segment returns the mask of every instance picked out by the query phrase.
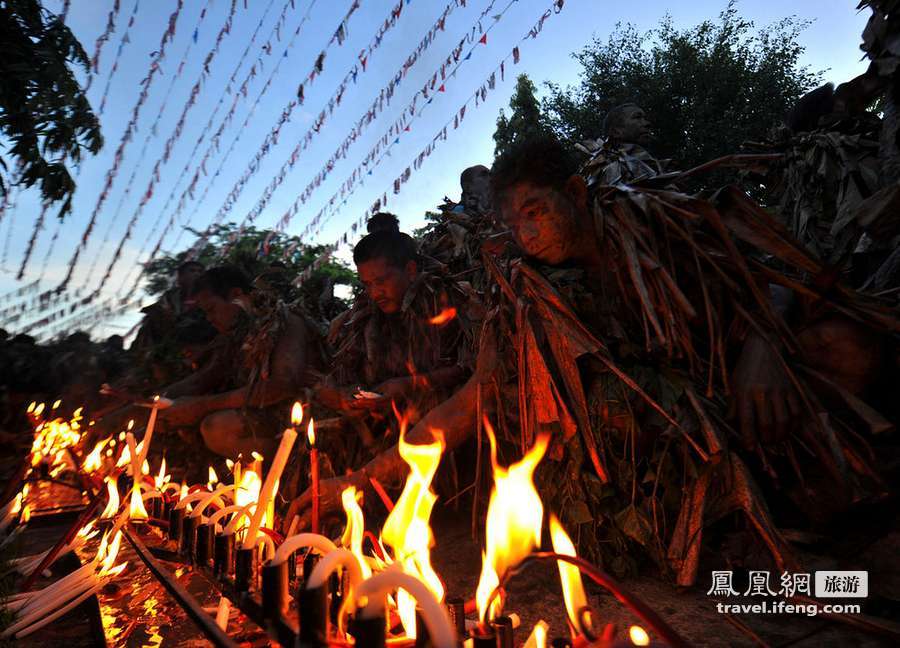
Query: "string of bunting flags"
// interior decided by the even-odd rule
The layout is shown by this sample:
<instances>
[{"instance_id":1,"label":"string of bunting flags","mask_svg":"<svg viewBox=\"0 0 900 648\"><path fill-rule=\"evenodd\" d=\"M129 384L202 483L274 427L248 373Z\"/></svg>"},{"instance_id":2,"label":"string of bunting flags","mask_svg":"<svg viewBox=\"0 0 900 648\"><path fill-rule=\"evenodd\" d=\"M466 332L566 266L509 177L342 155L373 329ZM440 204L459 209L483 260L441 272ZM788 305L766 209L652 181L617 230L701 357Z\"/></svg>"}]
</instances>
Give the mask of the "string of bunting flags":
<instances>
[{"instance_id":1,"label":"string of bunting flags","mask_svg":"<svg viewBox=\"0 0 900 648\"><path fill-rule=\"evenodd\" d=\"M136 16L138 12L140 0L135 0L125 31L119 43L113 65L107 78L106 82L98 110L98 117L102 117L104 112L110 89L111 83L118 69L122 54L125 46L131 42L130 37L131 30L134 25Z\"/></svg>"},{"instance_id":2,"label":"string of bunting flags","mask_svg":"<svg viewBox=\"0 0 900 648\"><path fill-rule=\"evenodd\" d=\"M385 108L390 106L391 100L404 79L434 41L438 33L444 31L447 17L458 7L466 7L466 0L456 0L450 2L385 87L378 92L334 153L294 203L306 203L311 194L331 171L339 159L345 158L350 147ZM247 225L253 223L263 213L276 189L280 186L298 161L300 155L309 145L316 134L320 132L326 119L340 103L345 87L342 83L336 94L329 103L327 114L324 109L313 125L298 142L278 172L273 178L255 205L242 220L238 229L231 237L231 245L241 236ZM481 27L481 22L492 10L497 0L491 0L470 29L441 65L440 70L441 75L466 44L478 39L478 33L486 33ZM511 0L501 13L494 16L494 21L490 28L497 23L516 0ZM418 90L409 103L413 107L422 90ZM432 77L436 79L439 73L437 69ZM428 83L424 86L427 97ZM222 254L227 254L227 246Z\"/></svg>"},{"instance_id":3,"label":"string of bunting flags","mask_svg":"<svg viewBox=\"0 0 900 648\"><path fill-rule=\"evenodd\" d=\"M156 185L159 181L161 168L167 164L171 156L172 148L182 132L189 112L196 104L203 83L209 74L210 66L219 52L224 38L231 33L237 0L232 0L229 12L224 24L220 30L213 46L208 53L203 62L200 75L192 88L188 99L172 132L166 141L162 157L156 160L148 185L141 197L137 208L132 215L105 271L92 294L98 295L106 284L120 259L126 243L131 237L135 226L143 213L146 206L153 197ZM194 42L198 32L194 31Z\"/></svg>"},{"instance_id":4,"label":"string of bunting flags","mask_svg":"<svg viewBox=\"0 0 900 648\"><path fill-rule=\"evenodd\" d=\"M392 193L396 196L415 170L419 170L425 161L448 137L448 128L458 129L465 116L467 107L473 102L476 108L485 103L488 92L496 88L496 75L499 71L503 80L506 63L511 60L514 65L519 63L521 56L519 46L526 41L537 39L541 32L547 19L555 13L559 13L563 8L565 0L554 0L549 7L507 56L503 58L475 92L466 99L451 119L439 128L429 144L414 157L412 163L392 182ZM310 277L314 267L320 267L331 254L342 245L348 243L351 237L363 228L369 217L385 208L388 202L388 192L384 190L382 197L378 199L314 261L309 268L299 275L295 281L298 285ZM338 205L338 209L347 202L349 195ZM379 160L386 156L386 151Z\"/></svg>"},{"instance_id":5,"label":"string of bunting flags","mask_svg":"<svg viewBox=\"0 0 900 648\"><path fill-rule=\"evenodd\" d=\"M104 46L114 32L116 26L116 22L120 9L120 0L113 0L113 5L107 16L107 22L104 30L96 40L93 54L90 59L89 73L84 90L86 92L90 89L95 75L99 72L99 64L101 52Z\"/></svg>"},{"instance_id":6,"label":"string of bunting flags","mask_svg":"<svg viewBox=\"0 0 900 648\"><path fill-rule=\"evenodd\" d=\"M169 209L181 184L181 180L190 176L189 170L192 164L197 158L197 152L209 133L213 132L212 126L227 96L234 96L229 110L216 130L204 155L196 167L191 181L188 186L182 193L175 213L171 214L158 243L153 249L149 258L142 263L137 264L137 271L141 273L141 268L155 257L164 238L174 224L187 202L188 197L193 198L193 192L201 174L206 175L206 163L212 153L218 149L219 140L225 128L231 123L239 102L247 97L249 84L257 75L257 69L264 69L263 54L271 55L273 38L281 39L281 31L287 19L287 11L294 7L294 0L287 0L278 19L273 26L255 62L251 67L236 93L232 93L232 87L275 1L271 0L254 31L207 122L197 138L191 152L187 157L184 165L153 225L149 234L145 237L136 257L141 258L146 251L148 243L152 240ZM125 286L129 280L131 273L126 273L117 290L120 299Z\"/></svg>"},{"instance_id":7,"label":"string of bunting flags","mask_svg":"<svg viewBox=\"0 0 900 648\"><path fill-rule=\"evenodd\" d=\"M248 181L261 167L261 162L268 154L276 143L281 129L290 119L294 109L305 103L305 89L323 72L325 57L328 49L335 43L342 45L348 34L347 27L349 19L359 7L359 1L356 0L334 32L326 47L316 58L310 71L298 87L297 96L288 102L283 109L280 117L267 136L245 171L235 184L225 201L213 220L214 224L221 223L234 206ZM298 147L303 146L311 140L314 133L319 131L326 115L330 115L340 103L348 85L357 82L359 72L365 72L367 63L376 49L380 46L386 33L397 25L403 13L404 1L400 0L392 9L369 42L369 46L363 49L357 57L358 61L349 68L336 90L320 111L319 116L307 133L298 143ZM192 256L196 254L207 241L201 236L195 243L192 249ZM296 146L295 151L294 157L300 153ZM405 0L408 5L410 0Z\"/></svg>"},{"instance_id":8,"label":"string of bunting flags","mask_svg":"<svg viewBox=\"0 0 900 648\"><path fill-rule=\"evenodd\" d=\"M136 177L142 167L142 163L147 157L147 153L150 143L158 134L158 128L167 107L176 83L180 79L185 66L199 37L199 32L212 0L207 0L205 5L201 11L199 20L181 58L175 74L171 75L170 82L154 121L147 131L139 154L116 207L110 220L98 249L98 254L93 255L92 262L81 287L86 290L92 278L101 257L101 253L107 243L118 220L116 216L122 213L125 203L131 195L131 190L136 184ZM219 35L217 45L223 33L230 29L230 23L235 7L235 0L232 0L231 11ZM159 160L151 176L151 182L158 177ZM119 252L124 244L125 238L120 244ZM193 93L188 99L189 103L193 98Z\"/></svg>"},{"instance_id":9,"label":"string of bunting flags","mask_svg":"<svg viewBox=\"0 0 900 648\"><path fill-rule=\"evenodd\" d=\"M13 307L9 307L0 312L0 326L9 327L16 325L22 322L26 323L41 314L69 303L81 296L81 291L71 291L64 293L55 293L51 290L42 293Z\"/></svg>"},{"instance_id":10,"label":"string of bunting flags","mask_svg":"<svg viewBox=\"0 0 900 648\"><path fill-rule=\"evenodd\" d=\"M212 153L218 151L222 133L233 117L239 100L246 97L249 81L257 76L257 67L262 67L259 61L252 68L240 90L236 95L230 111L211 140L206 152L197 168L190 184L182 193L175 211L170 217L163 231L148 258L141 266L141 270L125 297L119 298L128 300L137 288L148 263L153 260L161 248L166 235L171 231L189 199L194 200L194 191L201 174L207 177L206 164ZM188 218L188 223L194 215L222 170L237 142L246 130L247 125L263 97L270 87L281 64L287 57L288 52L294 44L301 30L308 20L317 0L313 0L304 16L294 31L288 44L279 58L272 72L254 101L242 125L238 128L229 148L196 204L195 210ZM265 48L267 53L271 53L271 37ZM280 28L277 28L277 34L280 41ZM125 282L119 288L120 296ZM290 4L293 8L294 1L290 0Z\"/></svg>"},{"instance_id":11,"label":"string of bunting flags","mask_svg":"<svg viewBox=\"0 0 900 648\"><path fill-rule=\"evenodd\" d=\"M488 33L498 24L517 0L510 0L500 13L493 15L493 20L486 30L482 28L482 22L494 7L493 0L481 14L473 26L450 52L421 88L413 96L398 117L341 186L339 193L342 198L359 177L367 171L371 172L370 165L384 148L397 142L401 134L410 130L410 119L420 116L421 110L417 115L416 106L421 96L427 99L426 105L432 103L435 92L445 92L447 79L454 78L459 67L471 58L475 50L481 45L486 45ZM338 150L294 201L274 227L275 231L285 231L295 216L332 171L338 158L347 156L343 143ZM324 212L320 211L305 228L301 236L305 236L321 219ZM370 123L377 113L371 109L363 115L366 123ZM463 57L463 52L467 43L471 47ZM439 76L441 85L435 89ZM326 206L336 199L332 198Z\"/></svg>"},{"instance_id":12,"label":"string of bunting flags","mask_svg":"<svg viewBox=\"0 0 900 648\"><path fill-rule=\"evenodd\" d=\"M125 45L130 43L130 32L134 24L140 0L135 0L131 14L124 33L120 40L114 61L106 82L98 111L98 117L102 117L111 83L117 71ZM45 202L42 206L38 217L35 223L16 276L17 280L21 281L24 277L38 238L45 225L46 217L50 204ZM42 277L48 260L52 257L62 224L62 220L59 220L47 251L41 271ZM100 49L95 49L92 66L94 73L90 77L89 81L93 79L99 64Z\"/></svg>"},{"instance_id":13,"label":"string of bunting flags","mask_svg":"<svg viewBox=\"0 0 900 648\"><path fill-rule=\"evenodd\" d=\"M76 247L68 266L66 275L56 290L61 292L67 288L82 251L86 246L120 168L124 155L124 150L133 137L141 110L149 94L149 90L156 75L161 68L161 63L165 56L167 45L172 42L176 29L177 21L184 4L184 0L177 0L176 7L170 16L162 36L159 49L153 58L148 73L140 83L141 91L132 111L130 120L114 154L113 163L107 172L104 184L98 196L97 201L82 235L80 243Z\"/></svg>"}]
</instances>

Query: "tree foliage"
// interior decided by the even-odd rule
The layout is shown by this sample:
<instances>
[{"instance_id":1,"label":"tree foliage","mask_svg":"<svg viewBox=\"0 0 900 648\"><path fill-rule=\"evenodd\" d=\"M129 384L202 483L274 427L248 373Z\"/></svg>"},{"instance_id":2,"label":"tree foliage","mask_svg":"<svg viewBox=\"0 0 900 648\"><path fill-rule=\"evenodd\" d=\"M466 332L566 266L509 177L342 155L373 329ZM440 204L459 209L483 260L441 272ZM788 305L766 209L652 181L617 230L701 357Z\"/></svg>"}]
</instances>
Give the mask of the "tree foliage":
<instances>
[{"instance_id":1,"label":"tree foliage","mask_svg":"<svg viewBox=\"0 0 900 648\"><path fill-rule=\"evenodd\" d=\"M38 184L45 202L63 201L60 217L69 211L75 184L66 166L66 160L77 165L84 150L96 155L103 143L98 121L70 66L77 65L89 70L89 58L80 43L58 17L44 9L38 0L3 0L0 4L0 133L6 141L7 149L0 157L0 193L6 195L14 175L18 175L16 182L28 187ZM10 157L17 169L11 169Z\"/></svg>"},{"instance_id":2,"label":"tree foliage","mask_svg":"<svg viewBox=\"0 0 900 648\"><path fill-rule=\"evenodd\" d=\"M509 103L511 113L508 120L502 108L497 120L495 132L493 136L495 143L495 156L499 156L519 139L541 134L549 130L539 102L536 96L536 89L534 84L526 74L520 74L517 79L516 86Z\"/></svg>"},{"instance_id":3,"label":"tree foliage","mask_svg":"<svg viewBox=\"0 0 900 648\"><path fill-rule=\"evenodd\" d=\"M604 117L611 108L630 101L642 106L653 124L655 139L649 150L659 158L673 158L679 168L686 168L737 151L743 142L764 137L769 129L782 119L796 100L819 82L821 75L798 63L804 49L797 39L809 22L790 16L762 29L739 16L735 0L730 1L716 21L708 20L688 29L676 30L669 15L655 29L640 34L632 24L618 25L606 41L596 38L573 56L582 67L579 84L564 88L547 82L548 94L541 107L555 134L570 142L601 137Z\"/></svg>"},{"instance_id":4,"label":"tree foliage","mask_svg":"<svg viewBox=\"0 0 900 648\"><path fill-rule=\"evenodd\" d=\"M194 258L207 267L228 263L238 265L251 279L275 270L284 280L281 286L281 297L287 301L301 300L317 311L319 298L329 285L345 284L358 291L356 275L346 263L333 257L318 267L300 287L293 286L291 281L309 267L327 248L323 245L306 245L301 243L299 237L253 227L245 228L238 239L233 240L237 228L234 223L215 225L207 235L205 244ZM178 266L189 259L189 249L175 254L161 255L146 266L147 289L150 294L160 294L170 287ZM350 306L346 301L339 300L334 306ZM202 233L192 230L196 235Z\"/></svg>"}]
</instances>

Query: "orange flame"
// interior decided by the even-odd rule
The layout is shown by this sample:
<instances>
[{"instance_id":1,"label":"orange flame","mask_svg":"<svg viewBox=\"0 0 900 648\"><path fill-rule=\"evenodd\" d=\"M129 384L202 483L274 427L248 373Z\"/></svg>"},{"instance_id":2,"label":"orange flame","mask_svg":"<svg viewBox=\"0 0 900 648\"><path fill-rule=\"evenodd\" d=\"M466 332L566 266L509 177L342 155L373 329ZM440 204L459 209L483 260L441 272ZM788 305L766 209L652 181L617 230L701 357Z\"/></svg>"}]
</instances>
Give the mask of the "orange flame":
<instances>
[{"instance_id":1,"label":"orange flame","mask_svg":"<svg viewBox=\"0 0 900 648\"><path fill-rule=\"evenodd\" d=\"M342 504L347 517L347 525L341 539L341 545L349 548L357 559L364 579L370 577L372 573L371 569L362 551L364 531L364 515L357 498L360 494L355 487L351 486L342 491Z\"/></svg>"},{"instance_id":2,"label":"orange flame","mask_svg":"<svg viewBox=\"0 0 900 648\"><path fill-rule=\"evenodd\" d=\"M411 467L403 491L383 526L381 535L384 542L392 548L394 560L400 564L406 572L422 580L440 602L444 598L443 584L430 564L430 549L434 544L434 537L429 524L430 516L437 496L431 489L431 484L438 467L445 446L443 436L439 431L431 431L437 440L430 444L412 444L405 442L406 418L402 416L399 446L400 457ZM415 601L407 592L399 589L397 597L398 612L407 637L415 639Z\"/></svg>"},{"instance_id":3,"label":"orange flame","mask_svg":"<svg viewBox=\"0 0 900 648\"><path fill-rule=\"evenodd\" d=\"M100 517L103 519L109 519L113 517L117 514L120 504L120 500L115 480L110 477L106 477L104 481L106 482L108 493L108 502Z\"/></svg>"},{"instance_id":4,"label":"orange flame","mask_svg":"<svg viewBox=\"0 0 900 648\"><path fill-rule=\"evenodd\" d=\"M496 438L489 422L485 420L486 428L490 442L494 482L488 506L486 521L486 551L483 555L482 569L476 592L476 604L481 622L493 620L500 612L502 604L499 598L495 598L488 609L488 600L507 570L521 562L540 542L543 513L543 504L533 482L533 475L549 444L549 435L542 434L537 437L535 444L520 461L505 468L498 465L496 454Z\"/></svg>"},{"instance_id":5,"label":"orange flame","mask_svg":"<svg viewBox=\"0 0 900 648\"><path fill-rule=\"evenodd\" d=\"M164 456L161 461L159 472L154 478L154 484L157 490L162 490L165 483L170 482L171 476L166 474L166 460Z\"/></svg>"},{"instance_id":6,"label":"orange flame","mask_svg":"<svg viewBox=\"0 0 900 648\"><path fill-rule=\"evenodd\" d=\"M239 484L235 490L235 504L242 506L255 503L258 501L262 483L260 476L252 469L248 469L242 472ZM272 521L267 511L260 526L271 528ZM250 521L247 517L243 517L236 527L238 531L247 527Z\"/></svg>"},{"instance_id":7,"label":"orange flame","mask_svg":"<svg viewBox=\"0 0 900 648\"><path fill-rule=\"evenodd\" d=\"M641 626L633 625L629 629L629 637L632 643L636 646L648 646L650 643L650 638L646 631Z\"/></svg>"},{"instance_id":8,"label":"orange flame","mask_svg":"<svg viewBox=\"0 0 900 648\"><path fill-rule=\"evenodd\" d=\"M144 506L139 486L132 487L129 508L129 518L136 521L147 520L149 516Z\"/></svg>"},{"instance_id":9,"label":"orange flame","mask_svg":"<svg viewBox=\"0 0 900 648\"><path fill-rule=\"evenodd\" d=\"M429 319L430 324L438 326L446 324L456 318L457 314L457 309L454 307L448 307L443 309L440 313Z\"/></svg>"},{"instance_id":10,"label":"orange flame","mask_svg":"<svg viewBox=\"0 0 900 648\"><path fill-rule=\"evenodd\" d=\"M304 413L302 404L298 402L295 402L292 407L291 414L291 419L292 425L296 426L301 424L304 416Z\"/></svg>"},{"instance_id":11,"label":"orange flame","mask_svg":"<svg viewBox=\"0 0 900 648\"><path fill-rule=\"evenodd\" d=\"M213 467L210 465L208 468L208 480L207 485L210 490L214 490L215 486L219 481L217 474Z\"/></svg>"},{"instance_id":12,"label":"orange flame","mask_svg":"<svg viewBox=\"0 0 900 648\"><path fill-rule=\"evenodd\" d=\"M557 561L567 615L572 626L580 633L584 633L583 623L590 623L589 613L583 613L584 609L588 607L585 593L579 569L574 565L561 561ZM549 522L551 538L554 553L575 557L576 553L574 545L555 515L550 515Z\"/></svg>"},{"instance_id":13,"label":"orange flame","mask_svg":"<svg viewBox=\"0 0 900 648\"><path fill-rule=\"evenodd\" d=\"M102 467L102 451L111 439L107 438L96 443L93 449L86 457L83 463L83 468L85 472L90 473L94 472Z\"/></svg>"},{"instance_id":14,"label":"orange flame","mask_svg":"<svg viewBox=\"0 0 900 648\"><path fill-rule=\"evenodd\" d=\"M308 425L307 430L307 438L310 446L315 448L316 441L316 437L314 423L314 419L311 418Z\"/></svg>"}]
</instances>

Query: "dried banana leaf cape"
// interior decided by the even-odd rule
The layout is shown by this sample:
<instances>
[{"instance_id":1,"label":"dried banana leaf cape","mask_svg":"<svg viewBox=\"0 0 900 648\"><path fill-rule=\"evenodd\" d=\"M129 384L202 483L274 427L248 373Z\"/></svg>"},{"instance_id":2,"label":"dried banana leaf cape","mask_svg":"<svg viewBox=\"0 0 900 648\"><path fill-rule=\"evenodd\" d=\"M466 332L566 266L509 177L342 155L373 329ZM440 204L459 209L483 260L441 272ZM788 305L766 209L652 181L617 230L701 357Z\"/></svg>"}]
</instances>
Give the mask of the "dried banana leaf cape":
<instances>
[{"instance_id":1,"label":"dried banana leaf cape","mask_svg":"<svg viewBox=\"0 0 900 648\"><path fill-rule=\"evenodd\" d=\"M541 267L513 254L483 256L492 283L480 353L496 352L499 361L491 381L481 385L480 401L489 409L495 398L498 433L524 453L540 430L552 431L554 442L537 475L544 503L575 529L584 554L618 573L633 568L637 546L665 572L684 585L695 582L704 526L732 511L742 511L781 569L795 565L790 549L776 528L746 464L730 446L732 435L721 413L729 390L729 358L741 331L753 330L784 349L782 359L810 412L822 410L797 368L796 340L768 301L766 283L782 284L821 304L881 330L898 331L896 317L877 304L832 282L821 286L822 265L796 243L785 229L737 188L725 187L708 200L638 185L609 186L592 183L591 210L596 241L610 259L611 275L601 280L585 276L581 269ZM864 479L876 479L866 465L866 450L855 436L846 438L824 417L816 416L786 452L810 454L851 492ZM762 261L777 258L779 271Z\"/></svg>"},{"instance_id":2,"label":"dried banana leaf cape","mask_svg":"<svg viewBox=\"0 0 900 648\"><path fill-rule=\"evenodd\" d=\"M825 130L796 135L785 147L785 159L774 171L783 174L775 189L773 198L788 228L800 242L817 257L830 264L845 264L853 253L867 251L875 242L867 234L859 217L872 209L859 210L867 199L878 191L881 184L878 133L880 125L876 119L873 124L861 119L858 128Z\"/></svg>"}]
</instances>

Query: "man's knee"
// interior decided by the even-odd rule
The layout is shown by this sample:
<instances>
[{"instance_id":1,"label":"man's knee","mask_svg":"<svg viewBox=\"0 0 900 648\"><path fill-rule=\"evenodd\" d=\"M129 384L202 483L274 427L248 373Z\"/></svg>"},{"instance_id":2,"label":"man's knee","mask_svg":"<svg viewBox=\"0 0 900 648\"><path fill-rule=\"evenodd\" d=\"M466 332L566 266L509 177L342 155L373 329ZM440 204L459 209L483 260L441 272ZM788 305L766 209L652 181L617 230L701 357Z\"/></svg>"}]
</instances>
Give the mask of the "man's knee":
<instances>
[{"instance_id":1,"label":"man's knee","mask_svg":"<svg viewBox=\"0 0 900 648\"><path fill-rule=\"evenodd\" d=\"M239 419L236 412L228 410L213 413L204 417L200 424L200 432L206 446L209 450L222 456L229 457L233 454L233 441L237 435L238 430L234 428Z\"/></svg>"}]
</instances>

